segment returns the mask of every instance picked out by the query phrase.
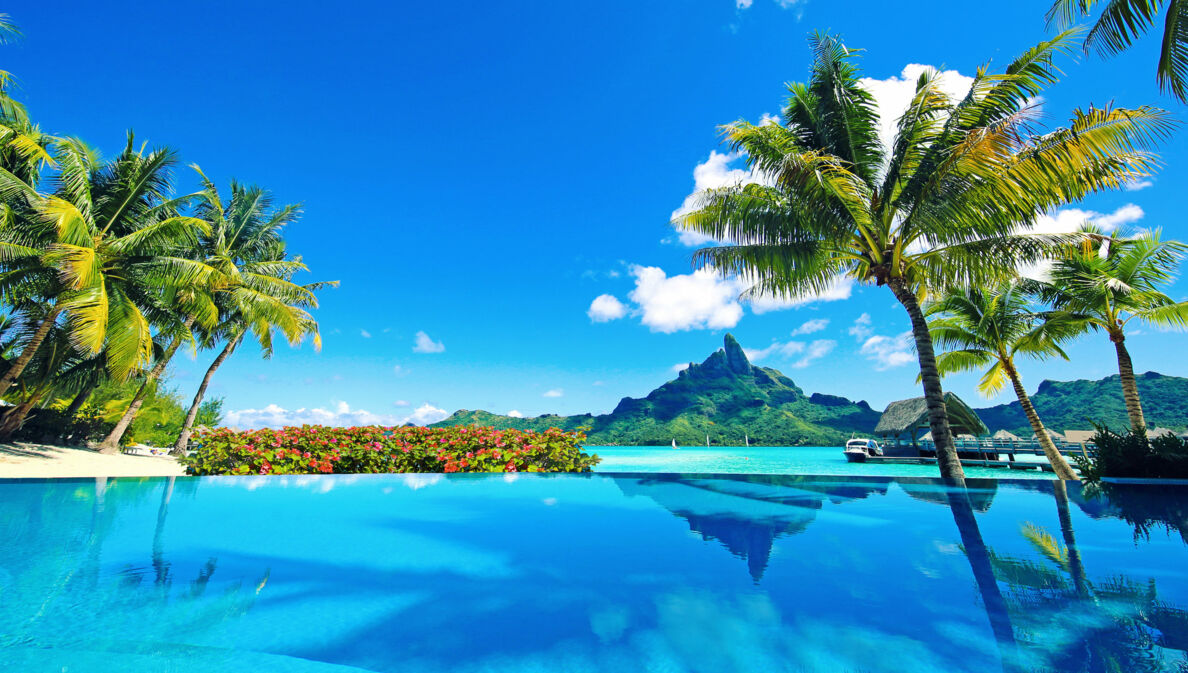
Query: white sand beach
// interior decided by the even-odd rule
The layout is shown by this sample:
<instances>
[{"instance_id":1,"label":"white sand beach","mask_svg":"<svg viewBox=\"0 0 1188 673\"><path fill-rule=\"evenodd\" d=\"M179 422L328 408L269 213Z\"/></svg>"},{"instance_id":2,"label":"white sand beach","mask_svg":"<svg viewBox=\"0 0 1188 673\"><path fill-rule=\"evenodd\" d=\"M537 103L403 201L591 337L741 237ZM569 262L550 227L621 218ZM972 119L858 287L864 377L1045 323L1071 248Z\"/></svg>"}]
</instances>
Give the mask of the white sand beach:
<instances>
[{"instance_id":1,"label":"white sand beach","mask_svg":"<svg viewBox=\"0 0 1188 673\"><path fill-rule=\"evenodd\" d=\"M184 468L171 457L141 456L124 454L106 455L92 449L25 443L0 444L0 479L5 478L113 477L148 476L179 476L184 474Z\"/></svg>"}]
</instances>

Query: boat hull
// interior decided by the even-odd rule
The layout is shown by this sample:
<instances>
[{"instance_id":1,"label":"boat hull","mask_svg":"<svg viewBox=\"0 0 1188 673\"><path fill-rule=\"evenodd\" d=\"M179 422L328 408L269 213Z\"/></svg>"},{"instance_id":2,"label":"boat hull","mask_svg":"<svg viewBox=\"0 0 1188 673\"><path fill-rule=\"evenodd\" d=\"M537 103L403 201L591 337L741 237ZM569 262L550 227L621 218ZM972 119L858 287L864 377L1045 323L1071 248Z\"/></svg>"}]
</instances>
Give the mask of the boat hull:
<instances>
[{"instance_id":1,"label":"boat hull","mask_svg":"<svg viewBox=\"0 0 1188 673\"><path fill-rule=\"evenodd\" d=\"M847 450L843 452L848 462L853 463L862 463L866 462L867 454L865 451L857 450Z\"/></svg>"}]
</instances>

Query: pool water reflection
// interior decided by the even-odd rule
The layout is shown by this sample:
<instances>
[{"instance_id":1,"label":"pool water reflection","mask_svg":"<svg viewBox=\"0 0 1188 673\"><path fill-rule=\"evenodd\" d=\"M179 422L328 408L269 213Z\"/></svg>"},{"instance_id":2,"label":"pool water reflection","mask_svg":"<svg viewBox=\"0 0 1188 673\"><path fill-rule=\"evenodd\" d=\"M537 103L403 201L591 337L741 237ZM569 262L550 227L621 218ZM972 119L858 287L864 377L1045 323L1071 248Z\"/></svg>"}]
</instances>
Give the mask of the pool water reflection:
<instances>
[{"instance_id":1,"label":"pool water reflection","mask_svg":"<svg viewBox=\"0 0 1188 673\"><path fill-rule=\"evenodd\" d=\"M963 491L926 478L868 478L753 475L424 475L0 481L0 658L11 671L90 671L464 671L1181 671L1188 667L1188 487L1116 486L1099 495L1060 482L971 480Z\"/></svg>"}]
</instances>

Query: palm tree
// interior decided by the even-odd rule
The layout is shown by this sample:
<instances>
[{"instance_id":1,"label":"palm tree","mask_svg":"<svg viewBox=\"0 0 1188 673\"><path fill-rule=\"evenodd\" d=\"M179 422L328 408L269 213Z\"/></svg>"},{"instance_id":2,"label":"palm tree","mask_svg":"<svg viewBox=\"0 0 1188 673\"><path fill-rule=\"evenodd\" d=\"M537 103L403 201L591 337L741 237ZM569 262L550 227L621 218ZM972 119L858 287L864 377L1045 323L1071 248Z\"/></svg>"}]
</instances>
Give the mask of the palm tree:
<instances>
[{"instance_id":1,"label":"palm tree","mask_svg":"<svg viewBox=\"0 0 1188 673\"><path fill-rule=\"evenodd\" d=\"M1188 302L1176 302L1160 290L1172 282L1176 268L1188 249L1188 245L1177 241L1163 241L1158 230L1129 236L1123 230L1107 235L1090 225L1081 228L1089 237L1079 245L1068 246L1054 263L1047 282L1037 284L1037 293L1056 308L1079 320L1083 330L1104 332L1115 346L1123 395L1132 429L1136 432L1145 432L1146 426L1130 355L1125 343L1127 325L1133 320L1163 328L1182 329L1188 325Z\"/></svg>"},{"instance_id":2,"label":"palm tree","mask_svg":"<svg viewBox=\"0 0 1188 673\"><path fill-rule=\"evenodd\" d=\"M932 340L944 350L935 360L941 376L957 372L986 369L977 388L988 397L997 394L1009 379L1024 412L1049 462L1060 479L1077 480L1077 475L1054 445L1023 386L1015 361L1016 355L1037 358L1057 356L1068 359L1060 344L1081 332L1076 321L1061 318L1060 314L1042 314L1033 310L1030 297L1019 283L1007 282L990 291L974 288L953 288L925 307L925 314L932 318L929 323Z\"/></svg>"},{"instance_id":3,"label":"palm tree","mask_svg":"<svg viewBox=\"0 0 1188 673\"><path fill-rule=\"evenodd\" d=\"M876 102L860 83L853 52L837 38L818 34L810 39L815 58L808 84L793 84L781 120L755 125L741 120L722 129L734 149L743 151L762 183L733 185L700 193L698 209L676 218L675 225L727 243L695 252L694 263L739 275L753 284L748 295L799 298L822 292L841 276L889 288L910 317L942 477L963 477L950 432L933 347L920 299L940 287L993 283L1026 261L1037 260L1068 237L1023 234L1037 215L1097 190L1117 188L1153 170L1155 158L1144 149L1169 134L1174 123L1166 112L1148 107L1076 111L1069 126L1041 135L1030 131L1037 113L1032 101L1058 77L1052 57L1069 51L1075 32L1069 31L1028 50L998 75L979 68L967 96L955 101L943 92L939 73L925 72L889 146L879 141Z\"/></svg>"},{"instance_id":4,"label":"palm tree","mask_svg":"<svg viewBox=\"0 0 1188 673\"><path fill-rule=\"evenodd\" d=\"M304 308L316 307L315 290L335 283L294 284L291 279L296 272L308 270L300 258L287 259L282 231L300 216L300 206L288 205L274 210L271 194L262 188L231 181L230 200L224 200L217 187L195 166L203 185L194 214L208 223L210 233L202 237L201 245L205 261L235 283L219 296L220 321L216 328L207 332L204 339L210 345L225 340L225 346L209 367L194 397L174 447L175 455L184 452L205 393L215 372L231 355L250 331L255 335L266 359L272 355L274 331L279 330L293 346L311 334L316 348L320 347L318 324Z\"/></svg>"},{"instance_id":5,"label":"palm tree","mask_svg":"<svg viewBox=\"0 0 1188 673\"><path fill-rule=\"evenodd\" d=\"M1135 40L1152 28L1160 12L1166 10L1157 71L1157 79L1161 91L1171 93L1182 102L1188 102L1188 4L1179 0L1083 0L1056 0L1048 11L1046 17L1049 24L1065 27L1092 13L1098 5L1105 4L1104 9L1083 42L1085 51L1095 50L1103 57L1114 56L1129 48Z\"/></svg>"},{"instance_id":6,"label":"palm tree","mask_svg":"<svg viewBox=\"0 0 1188 673\"><path fill-rule=\"evenodd\" d=\"M112 161L102 163L96 152L75 138L58 142L53 194L43 196L11 174L0 170L0 194L29 203L33 233L39 240L49 238L36 262L7 279L7 285L19 287L26 277L44 278L43 268L52 269L58 287L51 294L50 313L41 326L51 325L59 313L66 313L70 340L84 356L103 352L109 375L121 381L152 363L154 324L166 337L166 356L150 369L146 385L158 376L180 343L191 338L188 331L194 323L212 324L218 317L210 292L226 280L216 270L193 257L198 235L208 228L203 220L178 214L186 199L171 199L171 170L176 161L173 150L137 148L130 133L124 150ZM131 418L126 418L104 442L101 450L113 453ZM140 406L133 399L130 417ZM0 293L5 291L5 279L0 278Z\"/></svg>"},{"instance_id":7,"label":"palm tree","mask_svg":"<svg viewBox=\"0 0 1188 673\"><path fill-rule=\"evenodd\" d=\"M64 372L73 369L82 360L69 342L64 328L57 324L23 373L18 383L23 399L15 406L7 409L0 422L0 442L7 442L16 431L20 429L33 409L42 406L52 399L52 395L65 379Z\"/></svg>"}]
</instances>

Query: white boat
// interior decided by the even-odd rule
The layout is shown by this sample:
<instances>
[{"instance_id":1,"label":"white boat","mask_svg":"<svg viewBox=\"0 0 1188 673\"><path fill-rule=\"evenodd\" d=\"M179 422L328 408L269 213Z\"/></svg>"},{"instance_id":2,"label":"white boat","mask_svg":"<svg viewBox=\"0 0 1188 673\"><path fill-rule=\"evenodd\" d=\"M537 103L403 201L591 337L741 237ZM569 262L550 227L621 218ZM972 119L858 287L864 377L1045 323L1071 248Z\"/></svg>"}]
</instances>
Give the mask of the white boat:
<instances>
[{"instance_id":1,"label":"white boat","mask_svg":"<svg viewBox=\"0 0 1188 673\"><path fill-rule=\"evenodd\" d=\"M864 438L854 438L847 441L843 452L848 462L855 463L861 463L866 462L867 458L871 456L883 456L882 449L875 440Z\"/></svg>"},{"instance_id":2,"label":"white boat","mask_svg":"<svg viewBox=\"0 0 1188 673\"><path fill-rule=\"evenodd\" d=\"M745 438L745 445L748 449L749 447L749 436L745 434L744 436Z\"/></svg>"},{"instance_id":3,"label":"white boat","mask_svg":"<svg viewBox=\"0 0 1188 673\"><path fill-rule=\"evenodd\" d=\"M679 449L676 442L675 443L675 439L672 440L671 448L674 449Z\"/></svg>"}]
</instances>

